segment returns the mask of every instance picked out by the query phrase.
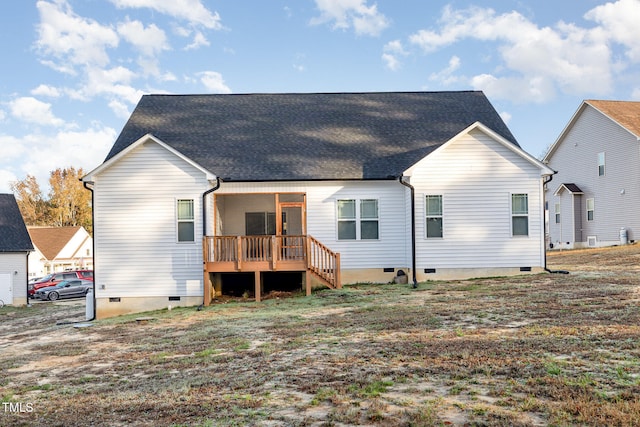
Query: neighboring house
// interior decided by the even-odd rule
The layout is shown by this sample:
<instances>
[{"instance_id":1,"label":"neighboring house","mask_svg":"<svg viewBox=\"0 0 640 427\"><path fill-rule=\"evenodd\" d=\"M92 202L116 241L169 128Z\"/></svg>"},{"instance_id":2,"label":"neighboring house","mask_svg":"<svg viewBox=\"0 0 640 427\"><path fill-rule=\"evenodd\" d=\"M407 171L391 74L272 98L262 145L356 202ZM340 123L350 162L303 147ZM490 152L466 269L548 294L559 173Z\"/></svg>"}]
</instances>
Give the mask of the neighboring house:
<instances>
[{"instance_id":1,"label":"neighboring house","mask_svg":"<svg viewBox=\"0 0 640 427\"><path fill-rule=\"evenodd\" d=\"M28 258L30 252L34 249L22 216L13 194L0 194L0 298L5 304L22 305L27 304L27 292Z\"/></svg>"},{"instance_id":2,"label":"neighboring house","mask_svg":"<svg viewBox=\"0 0 640 427\"><path fill-rule=\"evenodd\" d=\"M31 226L28 230L36 251L29 257L29 278L42 277L50 273L67 270L88 269L93 269L93 240L84 227L78 226L54 227L47 227Z\"/></svg>"},{"instance_id":3,"label":"neighboring house","mask_svg":"<svg viewBox=\"0 0 640 427\"><path fill-rule=\"evenodd\" d=\"M556 249L608 246L633 242L640 238L640 151L640 102L586 100L580 106L558 138L545 155L543 162L558 172L553 181L554 185L549 185L546 190L549 226L549 247Z\"/></svg>"},{"instance_id":4,"label":"neighboring house","mask_svg":"<svg viewBox=\"0 0 640 427\"><path fill-rule=\"evenodd\" d=\"M334 287L353 282L390 282L403 271L413 281L541 272L545 266L543 182L554 172L523 150L482 92L456 92L212 95L144 95L103 163L82 179L93 192L97 317L171 306L208 304L218 295L247 293L259 300L262 293L287 285L309 289L315 283Z\"/></svg>"}]
</instances>

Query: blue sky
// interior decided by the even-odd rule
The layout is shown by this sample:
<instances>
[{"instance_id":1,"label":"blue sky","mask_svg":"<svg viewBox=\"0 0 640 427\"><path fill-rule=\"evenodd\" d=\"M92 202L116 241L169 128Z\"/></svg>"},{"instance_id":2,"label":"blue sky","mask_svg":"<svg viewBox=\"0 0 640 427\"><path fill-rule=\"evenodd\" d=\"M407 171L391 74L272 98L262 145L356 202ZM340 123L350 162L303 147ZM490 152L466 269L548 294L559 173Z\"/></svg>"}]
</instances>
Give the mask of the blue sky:
<instances>
[{"instance_id":1,"label":"blue sky","mask_svg":"<svg viewBox=\"0 0 640 427\"><path fill-rule=\"evenodd\" d=\"M354 0L6 0L0 7L0 44L3 56L0 84L0 192L9 192L9 182L34 174L45 190L51 169L72 166L90 170L100 165L141 95L149 93L249 93L483 90L526 151L538 158L553 143L584 99L640 100L640 0L540 0L532 1Z\"/></svg>"}]
</instances>

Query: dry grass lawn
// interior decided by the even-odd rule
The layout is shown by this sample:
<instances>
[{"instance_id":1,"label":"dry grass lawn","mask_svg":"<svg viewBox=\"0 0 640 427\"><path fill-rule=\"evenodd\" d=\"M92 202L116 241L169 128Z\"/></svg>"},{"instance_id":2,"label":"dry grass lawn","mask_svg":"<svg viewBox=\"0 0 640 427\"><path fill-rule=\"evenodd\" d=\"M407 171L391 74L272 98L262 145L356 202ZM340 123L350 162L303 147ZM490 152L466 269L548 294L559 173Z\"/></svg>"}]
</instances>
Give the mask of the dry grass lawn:
<instances>
[{"instance_id":1,"label":"dry grass lawn","mask_svg":"<svg viewBox=\"0 0 640 427\"><path fill-rule=\"evenodd\" d=\"M548 259L549 268L570 270L570 274L547 274L462 281L422 283L416 291L405 285L356 285L338 291L322 290L309 297L270 299L260 303L238 301L216 304L201 311L192 308L143 314L151 319L137 322L138 315L95 322L91 327L77 328L63 322L84 317L84 306L73 304L37 304L30 308L0 308L0 425L5 426L337 426L360 425L401 426L447 426L640 425L640 246L550 253Z\"/></svg>"}]
</instances>

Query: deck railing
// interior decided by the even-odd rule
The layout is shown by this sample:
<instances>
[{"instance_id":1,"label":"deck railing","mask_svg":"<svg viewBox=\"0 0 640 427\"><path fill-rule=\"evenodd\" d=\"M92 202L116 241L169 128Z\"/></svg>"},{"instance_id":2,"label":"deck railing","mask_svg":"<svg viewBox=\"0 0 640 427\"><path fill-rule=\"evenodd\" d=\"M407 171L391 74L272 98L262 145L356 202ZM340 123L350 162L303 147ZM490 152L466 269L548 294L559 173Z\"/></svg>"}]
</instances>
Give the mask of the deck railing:
<instances>
[{"instance_id":1,"label":"deck railing","mask_svg":"<svg viewBox=\"0 0 640 427\"><path fill-rule=\"evenodd\" d=\"M313 273L331 287L340 289L340 254L332 251L312 236L298 235L278 235L274 236L205 236L203 244L203 251L205 263L230 263L234 265L234 269L241 271L245 263L268 263L270 270L277 270L278 263L291 262L300 262L305 268Z\"/></svg>"}]
</instances>

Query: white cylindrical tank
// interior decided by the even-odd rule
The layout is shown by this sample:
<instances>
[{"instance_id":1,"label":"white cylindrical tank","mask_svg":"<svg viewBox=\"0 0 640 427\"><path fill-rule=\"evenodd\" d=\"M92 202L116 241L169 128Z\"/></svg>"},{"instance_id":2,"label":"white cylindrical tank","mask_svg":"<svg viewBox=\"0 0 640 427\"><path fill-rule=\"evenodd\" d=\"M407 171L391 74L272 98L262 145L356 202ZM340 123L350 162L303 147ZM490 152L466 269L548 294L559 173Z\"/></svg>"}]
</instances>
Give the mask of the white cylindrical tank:
<instances>
[{"instance_id":1,"label":"white cylindrical tank","mask_svg":"<svg viewBox=\"0 0 640 427\"><path fill-rule=\"evenodd\" d=\"M86 295L86 320L92 320L94 317L94 298L93 289L89 289L89 290Z\"/></svg>"},{"instance_id":2,"label":"white cylindrical tank","mask_svg":"<svg viewBox=\"0 0 640 427\"><path fill-rule=\"evenodd\" d=\"M621 227L619 233L620 238L620 242L622 245L626 245L628 242L628 235L627 230L625 227Z\"/></svg>"}]
</instances>

